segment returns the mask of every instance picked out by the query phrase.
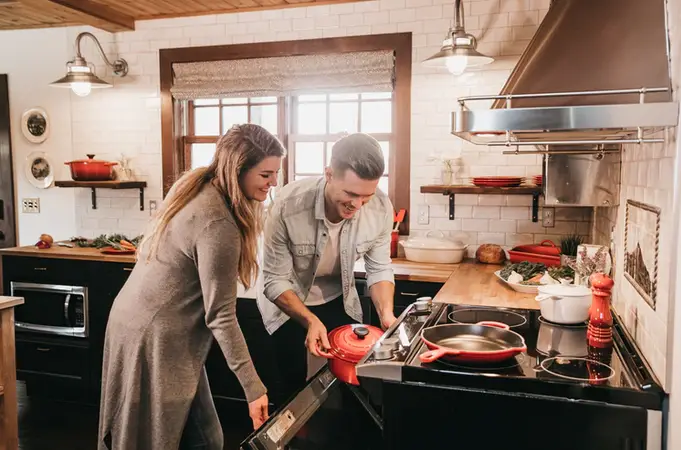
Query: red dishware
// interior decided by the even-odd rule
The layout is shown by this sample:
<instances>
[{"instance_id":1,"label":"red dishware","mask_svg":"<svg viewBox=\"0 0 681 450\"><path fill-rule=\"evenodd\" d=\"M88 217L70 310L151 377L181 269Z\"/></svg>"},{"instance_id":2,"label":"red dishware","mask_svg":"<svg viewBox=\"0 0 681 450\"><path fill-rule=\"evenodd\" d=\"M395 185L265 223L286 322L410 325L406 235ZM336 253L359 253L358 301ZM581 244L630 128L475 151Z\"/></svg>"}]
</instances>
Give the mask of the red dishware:
<instances>
[{"instance_id":1,"label":"red dishware","mask_svg":"<svg viewBox=\"0 0 681 450\"><path fill-rule=\"evenodd\" d=\"M418 356L423 363L431 363L441 358L455 362L478 363L483 364L503 361L527 350L524 338L519 334L511 330L507 324L491 321L484 321L474 324L448 324L432 326L423 330L421 334L421 339L430 350Z\"/></svg>"},{"instance_id":2,"label":"red dishware","mask_svg":"<svg viewBox=\"0 0 681 450\"><path fill-rule=\"evenodd\" d=\"M323 356L329 359L329 369L339 380L354 385L359 385L359 381L356 374L356 365L366 354L379 339L384 334L382 330L374 326L361 324L351 324L336 328L330 332L328 336L331 347L327 353L322 353Z\"/></svg>"},{"instance_id":3,"label":"red dishware","mask_svg":"<svg viewBox=\"0 0 681 450\"><path fill-rule=\"evenodd\" d=\"M587 337L589 346L600 348L604 348L612 345L612 333L613 319L610 307L611 291L614 284L613 279L602 273L594 273L589 278L592 288L592 305L590 309L590 315L587 332Z\"/></svg>"},{"instance_id":4,"label":"red dishware","mask_svg":"<svg viewBox=\"0 0 681 450\"><path fill-rule=\"evenodd\" d=\"M523 245L515 247L509 251L509 258L512 263L516 263L526 261L536 263L543 263L548 266L558 266L561 264L560 257L560 250L555 243L549 240L544 240L538 245Z\"/></svg>"},{"instance_id":5,"label":"red dishware","mask_svg":"<svg viewBox=\"0 0 681 450\"><path fill-rule=\"evenodd\" d=\"M65 165L70 165L71 176L74 181L103 181L112 180L114 177L113 167L119 163L93 159L95 154L87 154L88 159L65 162Z\"/></svg>"}]
</instances>

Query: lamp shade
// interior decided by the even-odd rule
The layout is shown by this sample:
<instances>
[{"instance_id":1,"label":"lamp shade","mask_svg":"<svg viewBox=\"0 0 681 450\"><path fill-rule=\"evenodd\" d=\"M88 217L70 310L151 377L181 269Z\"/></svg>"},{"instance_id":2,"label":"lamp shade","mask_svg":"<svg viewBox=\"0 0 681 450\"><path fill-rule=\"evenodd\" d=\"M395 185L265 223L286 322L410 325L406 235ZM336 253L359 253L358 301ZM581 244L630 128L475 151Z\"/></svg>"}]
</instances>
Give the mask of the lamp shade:
<instances>
[{"instance_id":1,"label":"lamp shade","mask_svg":"<svg viewBox=\"0 0 681 450\"><path fill-rule=\"evenodd\" d=\"M80 96L87 96L93 88L108 88L113 86L95 75L90 67L85 63L80 63L76 61L72 61L67 64L67 75L50 84L54 87L58 87L71 88L74 93Z\"/></svg>"},{"instance_id":2,"label":"lamp shade","mask_svg":"<svg viewBox=\"0 0 681 450\"><path fill-rule=\"evenodd\" d=\"M438 67L447 68L452 74L459 75L465 71L467 67L475 67L485 65L494 61L494 59L478 52L476 48L477 44L476 38L461 29L451 30L448 38L443 41L441 49L436 53L422 62L422 65L426 67Z\"/></svg>"}]
</instances>

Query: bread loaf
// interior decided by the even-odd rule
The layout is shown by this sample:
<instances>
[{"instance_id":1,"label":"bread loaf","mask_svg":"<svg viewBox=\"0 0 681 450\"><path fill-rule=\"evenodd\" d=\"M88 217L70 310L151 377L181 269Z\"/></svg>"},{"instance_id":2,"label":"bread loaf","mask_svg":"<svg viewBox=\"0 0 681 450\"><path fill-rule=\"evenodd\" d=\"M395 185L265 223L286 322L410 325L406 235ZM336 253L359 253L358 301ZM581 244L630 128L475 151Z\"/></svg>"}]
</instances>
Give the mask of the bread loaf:
<instances>
[{"instance_id":1,"label":"bread loaf","mask_svg":"<svg viewBox=\"0 0 681 450\"><path fill-rule=\"evenodd\" d=\"M494 244L483 244L479 246L476 252L476 257L477 261L481 263L494 264L503 264L506 260L506 255L502 247L498 245Z\"/></svg>"}]
</instances>

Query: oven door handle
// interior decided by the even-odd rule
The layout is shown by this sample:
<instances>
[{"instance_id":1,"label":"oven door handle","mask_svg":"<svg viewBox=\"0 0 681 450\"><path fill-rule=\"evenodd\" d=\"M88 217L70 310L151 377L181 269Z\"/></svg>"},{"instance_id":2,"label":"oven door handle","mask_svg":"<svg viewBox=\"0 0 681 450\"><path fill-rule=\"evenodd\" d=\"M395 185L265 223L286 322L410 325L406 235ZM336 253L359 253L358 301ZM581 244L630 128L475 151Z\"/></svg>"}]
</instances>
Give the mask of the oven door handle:
<instances>
[{"instance_id":1,"label":"oven door handle","mask_svg":"<svg viewBox=\"0 0 681 450\"><path fill-rule=\"evenodd\" d=\"M70 322L69 321L69 309L71 297L71 294L67 294L65 299L64 306L64 312L65 324L69 326L71 326Z\"/></svg>"}]
</instances>

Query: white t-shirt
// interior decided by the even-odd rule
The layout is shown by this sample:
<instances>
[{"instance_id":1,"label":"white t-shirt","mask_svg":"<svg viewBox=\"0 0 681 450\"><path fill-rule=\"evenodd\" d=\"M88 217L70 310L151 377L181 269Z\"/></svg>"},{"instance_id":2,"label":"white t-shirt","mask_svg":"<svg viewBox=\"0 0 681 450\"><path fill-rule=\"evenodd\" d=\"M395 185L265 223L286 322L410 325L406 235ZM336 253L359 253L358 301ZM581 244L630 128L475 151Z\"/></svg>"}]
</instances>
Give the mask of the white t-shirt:
<instances>
[{"instance_id":1,"label":"white t-shirt","mask_svg":"<svg viewBox=\"0 0 681 450\"><path fill-rule=\"evenodd\" d=\"M322 252L313 283L308 296L304 303L308 306L312 306L321 305L341 296L343 292L341 276L340 275L341 269L339 245L341 229L345 221L333 224L325 218L324 220L328 231L328 237L326 247Z\"/></svg>"}]
</instances>

